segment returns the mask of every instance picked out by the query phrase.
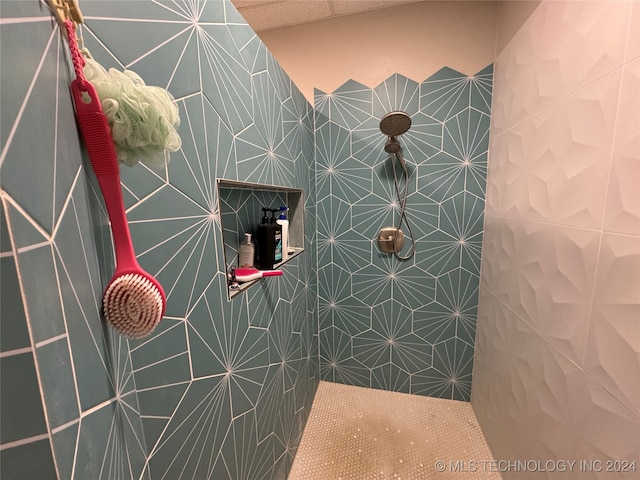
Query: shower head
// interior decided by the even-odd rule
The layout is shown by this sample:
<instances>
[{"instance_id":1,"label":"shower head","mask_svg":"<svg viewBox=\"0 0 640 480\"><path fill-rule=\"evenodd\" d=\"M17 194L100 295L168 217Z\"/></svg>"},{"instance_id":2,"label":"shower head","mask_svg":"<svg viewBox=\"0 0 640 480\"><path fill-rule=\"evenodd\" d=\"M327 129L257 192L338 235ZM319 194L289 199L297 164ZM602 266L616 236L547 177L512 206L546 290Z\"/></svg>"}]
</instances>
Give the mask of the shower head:
<instances>
[{"instance_id":1,"label":"shower head","mask_svg":"<svg viewBox=\"0 0 640 480\"><path fill-rule=\"evenodd\" d=\"M385 152L392 154L398 153L401 149L401 146L399 141L394 137L389 137L384 147Z\"/></svg>"},{"instance_id":2,"label":"shower head","mask_svg":"<svg viewBox=\"0 0 640 480\"><path fill-rule=\"evenodd\" d=\"M390 137L395 137L403 134L408 131L411 125L411 119L407 113L400 111L396 111L385 114L380 121L380 129L382 133Z\"/></svg>"}]
</instances>

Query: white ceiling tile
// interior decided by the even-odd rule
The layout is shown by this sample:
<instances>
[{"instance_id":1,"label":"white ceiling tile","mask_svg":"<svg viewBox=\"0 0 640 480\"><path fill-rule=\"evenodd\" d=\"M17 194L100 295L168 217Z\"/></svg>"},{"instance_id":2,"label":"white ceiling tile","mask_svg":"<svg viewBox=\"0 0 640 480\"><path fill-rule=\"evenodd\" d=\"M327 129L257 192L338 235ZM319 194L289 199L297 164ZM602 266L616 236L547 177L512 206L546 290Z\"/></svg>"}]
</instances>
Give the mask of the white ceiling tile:
<instances>
[{"instance_id":1,"label":"white ceiling tile","mask_svg":"<svg viewBox=\"0 0 640 480\"><path fill-rule=\"evenodd\" d=\"M233 0L232 2L236 8L240 10L240 9L248 7L252 7L260 5L265 5L279 3L285 3L287 0Z\"/></svg>"},{"instance_id":2,"label":"white ceiling tile","mask_svg":"<svg viewBox=\"0 0 640 480\"><path fill-rule=\"evenodd\" d=\"M272 29L301 24L328 18L333 14L328 1L290 1L266 2L261 2L253 6L240 8L239 11L252 28L257 32Z\"/></svg>"},{"instance_id":3,"label":"white ceiling tile","mask_svg":"<svg viewBox=\"0 0 640 480\"><path fill-rule=\"evenodd\" d=\"M351 0L331 0L336 15L344 15L360 13L375 10L403 5L412 3L416 3L420 0L361 0L357 1Z\"/></svg>"},{"instance_id":4,"label":"white ceiling tile","mask_svg":"<svg viewBox=\"0 0 640 480\"><path fill-rule=\"evenodd\" d=\"M360 13L414 3L419 3L426 0L232 0L233 4L243 16L249 25L257 32L324 20L331 18Z\"/></svg>"}]
</instances>

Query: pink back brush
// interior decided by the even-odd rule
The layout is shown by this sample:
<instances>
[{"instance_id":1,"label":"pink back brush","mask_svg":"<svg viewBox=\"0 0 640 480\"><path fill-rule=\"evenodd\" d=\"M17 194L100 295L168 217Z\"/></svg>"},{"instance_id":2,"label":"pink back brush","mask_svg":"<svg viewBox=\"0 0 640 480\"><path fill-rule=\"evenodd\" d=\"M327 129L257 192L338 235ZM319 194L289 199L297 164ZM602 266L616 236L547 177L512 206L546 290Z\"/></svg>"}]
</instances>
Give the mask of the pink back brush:
<instances>
[{"instance_id":1,"label":"pink back brush","mask_svg":"<svg viewBox=\"0 0 640 480\"><path fill-rule=\"evenodd\" d=\"M162 287L154 277L142 269L136 259L125 214L120 182L118 161L109 125L101 107L100 101L94 87L88 82L84 83L74 80L71 85L76 111L76 118L104 199L111 225L111 229L115 248L116 270L105 290L103 297L103 308L106 319L117 330L128 337L139 338L149 335L161 320L165 310L166 298Z\"/></svg>"}]
</instances>

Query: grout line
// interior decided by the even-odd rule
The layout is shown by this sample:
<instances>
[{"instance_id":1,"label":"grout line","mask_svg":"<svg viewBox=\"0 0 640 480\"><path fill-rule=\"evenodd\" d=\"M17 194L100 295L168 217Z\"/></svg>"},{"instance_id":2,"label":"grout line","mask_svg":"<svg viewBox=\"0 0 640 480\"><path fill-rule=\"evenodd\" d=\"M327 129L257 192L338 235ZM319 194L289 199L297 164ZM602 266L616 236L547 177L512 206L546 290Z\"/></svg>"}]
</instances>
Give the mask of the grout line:
<instances>
[{"instance_id":1,"label":"grout line","mask_svg":"<svg viewBox=\"0 0 640 480\"><path fill-rule=\"evenodd\" d=\"M187 386L175 406L170 419L164 427L161 432L158 436L156 441L154 445L150 447L146 453L146 457L145 466L149 463L150 459L155 455L157 451L164 443L160 443L164 439L165 443L169 440L163 438L171 422L176 411L181 407L182 403L189 392L193 381L184 382ZM170 438L175 432L175 431L168 437ZM182 425L181 423L178 427Z\"/></svg>"},{"instance_id":2,"label":"grout line","mask_svg":"<svg viewBox=\"0 0 640 480\"><path fill-rule=\"evenodd\" d=\"M24 445L38 441L49 439L49 434L43 434L5 443L0 445L0 451Z\"/></svg>"},{"instance_id":3,"label":"grout line","mask_svg":"<svg viewBox=\"0 0 640 480\"><path fill-rule=\"evenodd\" d=\"M3 196L8 204L9 204L19 212L24 218L28 223L32 225L34 229L38 231L46 240L50 242L52 240L53 236L48 233L40 224L36 222L26 210L20 205L4 190ZM6 214L7 219L9 215L8 207L7 205ZM16 258L18 251L16 248Z\"/></svg>"},{"instance_id":4,"label":"grout line","mask_svg":"<svg viewBox=\"0 0 640 480\"><path fill-rule=\"evenodd\" d=\"M139 400L138 395L138 391L135 374L133 372L133 360L131 356L131 350L128 338L126 342L128 365L130 369L129 374L132 384L132 388L131 392L135 394L135 400L137 404L137 409L138 417L141 418L141 409ZM143 434L142 442L144 445L144 452L145 460L147 457L147 453L149 449L146 443L146 438L144 435L144 429L142 430Z\"/></svg>"},{"instance_id":5,"label":"grout line","mask_svg":"<svg viewBox=\"0 0 640 480\"><path fill-rule=\"evenodd\" d=\"M56 193L58 189L57 181L58 165L58 145L59 125L58 121L60 114L60 80L61 76L60 69L60 64L65 58L61 59L61 41L62 35L57 35L56 56L56 69L55 76L56 80L55 101L55 110L54 114L55 118L53 137L55 140L53 155L53 170L51 177L53 180L52 190L51 215L52 222L55 221L56 215Z\"/></svg>"},{"instance_id":6,"label":"grout line","mask_svg":"<svg viewBox=\"0 0 640 480\"><path fill-rule=\"evenodd\" d=\"M602 231L601 229L580 226L570 225L557 223L532 219L509 216L500 214L490 213L484 213L485 222L485 226L483 226L483 233L486 232L486 218L504 219L512 221L542 225L556 227L571 229L575 230L588 231L598 233Z\"/></svg>"},{"instance_id":7,"label":"grout line","mask_svg":"<svg viewBox=\"0 0 640 480\"><path fill-rule=\"evenodd\" d=\"M569 93L564 94L563 96L553 100L551 102L540 109L528 115L524 118L511 125L507 128L501 128L499 133L494 133L493 138L496 139L501 137L505 134L519 127L525 123L537 117L543 113L555 107L559 104L575 96L580 92L598 82L604 78L615 73L617 70L621 70L625 64L623 63L603 73L597 77L577 87L576 89ZM493 106L493 100L492 102L492 108Z\"/></svg>"},{"instance_id":8,"label":"grout line","mask_svg":"<svg viewBox=\"0 0 640 480\"><path fill-rule=\"evenodd\" d=\"M189 25L193 24L193 20L185 17L185 20L162 20L147 18L133 18L117 17L95 16L83 16L84 20L105 21L112 21L121 23L124 22L147 23L177 24ZM199 23L199 25L205 25L224 26L224 23L216 22Z\"/></svg>"},{"instance_id":9,"label":"grout line","mask_svg":"<svg viewBox=\"0 0 640 480\"><path fill-rule=\"evenodd\" d=\"M81 412L80 415L80 419L82 419L109 405L113 403L117 402L118 398L116 397L111 398L111 399L104 401L97 405Z\"/></svg>"},{"instance_id":10,"label":"grout line","mask_svg":"<svg viewBox=\"0 0 640 480\"><path fill-rule=\"evenodd\" d=\"M82 224L73 196L69 196L73 211L73 218L79 234L78 238L80 242L82 256L86 270L88 280L91 291L102 290L94 288L94 279L91 274L91 268L89 262L89 257L97 262L95 247L95 239L91 236L88 243L82 234L81 224ZM66 264L56 245L56 250L60 256L60 262L63 267L72 287L71 289L82 313L82 317L90 332L90 334L97 351L101 352L98 346L99 340L104 339L104 333L98 339L90 327L90 321L87 315L90 312L85 312L84 306L80 300L75 286L71 282L71 276L68 271ZM93 307L94 318L101 319L101 296L94 302L90 302L87 308ZM100 360L110 381L113 381L112 373L108 365L108 359L99 354ZM87 247L91 247L95 250L91 250L92 255L87 254ZM100 278L95 279L99 284L101 282Z\"/></svg>"},{"instance_id":11,"label":"grout line","mask_svg":"<svg viewBox=\"0 0 640 480\"><path fill-rule=\"evenodd\" d=\"M49 246L51 245L51 241L42 241L44 242L40 242L22 247L17 248L16 250L18 254L25 253L45 246Z\"/></svg>"},{"instance_id":12,"label":"grout line","mask_svg":"<svg viewBox=\"0 0 640 480\"><path fill-rule=\"evenodd\" d=\"M63 334L58 335L36 343L35 345L36 349L54 342L58 341L58 340L67 338L67 334L63 332Z\"/></svg>"},{"instance_id":13,"label":"grout line","mask_svg":"<svg viewBox=\"0 0 640 480\"><path fill-rule=\"evenodd\" d=\"M18 355L32 352L33 351L32 347L23 347L25 348L21 348L0 352L0 358L4 358Z\"/></svg>"},{"instance_id":14,"label":"grout line","mask_svg":"<svg viewBox=\"0 0 640 480\"><path fill-rule=\"evenodd\" d=\"M163 389L167 387L172 387L181 385L185 385L188 386L191 382L192 384L191 380L187 380L168 384L164 384L151 387L138 388L136 391L138 393L142 392L146 392L161 389Z\"/></svg>"},{"instance_id":15,"label":"grout line","mask_svg":"<svg viewBox=\"0 0 640 480\"><path fill-rule=\"evenodd\" d=\"M622 64L624 65L626 64L625 59L627 59L629 54L629 46L632 33L633 29L633 12L634 8L638 8L633 4L636 2L632 1L629 4L629 9L627 23L627 28L626 33L625 44L623 52Z\"/></svg>"},{"instance_id":16,"label":"grout line","mask_svg":"<svg viewBox=\"0 0 640 480\"><path fill-rule=\"evenodd\" d=\"M4 18L0 18L0 25L20 24L29 23L43 22L48 21L52 21L51 14L46 16L38 17L26 17Z\"/></svg>"},{"instance_id":17,"label":"grout line","mask_svg":"<svg viewBox=\"0 0 640 480\"><path fill-rule=\"evenodd\" d=\"M309 248L314 247L315 253L315 287L316 291L314 296L315 300L315 315L316 319L315 332L312 332L310 347L313 342L313 337L316 336L317 352L317 370L318 378L321 379L321 369L322 363L320 333L320 320L319 269L318 224L319 215L316 207L314 217L314 226L315 235L313 245L310 243ZM315 206L319 205L317 196L319 187L318 180L317 141L318 141L315 108L314 110L312 127L313 133L313 167L311 170L313 173L313 185L316 195ZM352 144L349 149L353 149ZM306 241L305 237L302 242Z\"/></svg>"},{"instance_id":18,"label":"grout line","mask_svg":"<svg viewBox=\"0 0 640 480\"><path fill-rule=\"evenodd\" d=\"M173 40L180 36L185 32L193 29L193 25L186 22L178 22L181 23L185 23L187 24L185 28L164 41L156 46L150 50L146 51L144 54L125 65L125 70L127 70L133 65L142 60ZM192 36L190 34L189 38Z\"/></svg>"},{"instance_id":19,"label":"grout line","mask_svg":"<svg viewBox=\"0 0 640 480\"><path fill-rule=\"evenodd\" d=\"M40 363L35 353L36 344L33 331L32 323L29 312L29 308L22 272L22 266L18 259L18 254L15 242L15 233L11 218L9 214L9 208L8 203L12 200L10 196L5 195L2 202L1 208L3 208L7 229L9 233L11 247L16 258L15 265L20 295L22 301L25 321L29 338L31 358L33 362L35 373L35 379L38 386L38 391L46 429L46 433L33 437L27 442L21 440L20 442L28 443L42 439L47 439L51 453L53 466L58 476L60 475L54 448L49 417L48 407L44 393L44 387L40 367ZM43 55L38 70L42 67ZM51 36L47 49L49 48L52 38ZM18 446L17 442L13 442L14 446ZM54 28L53 33L58 31ZM27 104L25 99L23 105ZM33 82L30 88L33 88ZM47 234L45 237L49 238Z\"/></svg>"},{"instance_id":20,"label":"grout line","mask_svg":"<svg viewBox=\"0 0 640 480\"><path fill-rule=\"evenodd\" d=\"M180 323L186 321L186 319L182 318L169 317L165 316L164 319L167 320L169 319L178 321L175 324L169 327L165 330L161 332L155 332L156 334L152 336L145 338L143 342L133 347L129 346L131 352L133 352L155 340L162 335L166 334L166 333L175 328L177 328Z\"/></svg>"},{"instance_id":21,"label":"grout line","mask_svg":"<svg viewBox=\"0 0 640 480\"><path fill-rule=\"evenodd\" d=\"M53 428L51 431L52 435L53 435L74 425L80 423L80 418L77 418L57 427Z\"/></svg>"},{"instance_id":22,"label":"grout line","mask_svg":"<svg viewBox=\"0 0 640 480\"><path fill-rule=\"evenodd\" d=\"M190 379L192 382L194 378L193 371L193 364L192 357L190 349L190 337L188 325L189 321L185 321L184 324L185 335L186 345L186 350L189 368L190 375ZM204 343L208 346L206 342Z\"/></svg>"},{"instance_id":23,"label":"grout line","mask_svg":"<svg viewBox=\"0 0 640 480\"><path fill-rule=\"evenodd\" d=\"M531 330L543 339L546 345L572 364L587 378L603 390L620 406L633 416L640 419L640 415L632 410L620 400L619 400L617 396L611 392L587 371L574 360L569 357L552 342L551 339L543 334L535 327L511 308L511 306L502 301L494 291L492 290L485 284L484 287L490 294L516 318L522 322Z\"/></svg>"},{"instance_id":24,"label":"grout line","mask_svg":"<svg viewBox=\"0 0 640 480\"><path fill-rule=\"evenodd\" d=\"M188 353L186 351L182 351L178 353L169 357L165 357L157 361L139 368L133 370L134 374L136 373L144 370L158 365L162 363L179 357Z\"/></svg>"},{"instance_id":25,"label":"grout line","mask_svg":"<svg viewBox=\"0 0 640 480\"><path fill-rule=\"evenodd\" d=\"M87 25L86 22L81 25L81 31L83 35L85 30L90 34L97 43L101 47L110 55L110 59L112 60L123 70L125 69L124 65L103 42ZM86 20L88 17L85 16L84 19ZM84 39L82 38L82 39L84 43Z\"/></svg>"},{"instance_id":26,"label":"grout line","mask_svg":"<svg viewBox=\"0 0 640 480\"><path fill-rule=\"evenodd\" d=\"M613 129L611 136L611 143L609 151L608 168L606 178L604 179L605 193L602 205L603 205L600 222L600 231L593 278L593 282L590 294L589 307L586 322L586 333L583 351L580 360L580 365L585 365L586 362L590 336L594 327L593 322L593 313L598 282L598 275L601 269L600 262L604 237L604 231L607 214L607 205L609 198L609 190L612 172L614 152L616 143L616 136L620 120L620 116L624 75L624 68L621 68L618 86L618 90ZM624 406L624 404L607 388L598 381L586 370L581 368L583 372L604 390L610 394L617 401ZM623 56L626 56L626 52L628 44L628 34L627 36ZM630 30L631 14L629 16L627 34ZM575 411L573 423L577 422L577 413ZM640 417L637 413L632 411L635 417Z\"/></svg>"},{"instance_id":27,"label":"grout line","mask_svg":"<svg viewBox=\"0 0 640 480\"><path fill-rule=\"evenodd\" d=\"M0 166L2 166L12 143L13 138L22 119L25 110L40 74L43 65L52 43L53 39L57 37L58 32L58 28L53 28L38 64L32 78L22 103L17 113L13 124L5 141L4 147L0 153Z\"/></svg>"},{"instance_id":28,"label":"grout line","mask_svg":"<svg viewBox=\"0 0 640 480\"><path fill-rule=\"evenodd\" d=\"M74 389L76 405L78 413L82 411L80 397L73 351L70 338L68 334L69 330L67 322L67 318L62 291L60 284L60 273L56 259L60 254L55 245L52 248L52 261L57 281L58 293L58 297L60 305L62 320L66 334L66 341L69 354L70 366L71 373L74 385ZM62 262L61 257L60 260Z\"/></svg>"},{"instance_id":29,"label":"grout line","mask_svg":"<svg viewBox=\"0 0 640 480\"><path fill-rule=\"evenodd\" d=\"M186 51L190 44L192 38L196 29L191 29L188 39L185 42L184 47L180 53L179 57L175 64L175 66L167 82L166 86L167 90L169 86L172 83L176 73L179 69L180 63L184 57Z\"/></svg>"},{"instance_id":30,"label":"grout line","mask_svg":"<svg viewBox=\"0 0 640 480\"><path fill-rule=\"evenodd\" d=\"M106 436L107 440L113 438L113 434L114 430L118 431L117 430L118 425L116 425L116 414L111 419L110 425L109 426L109 430ZM102 459L102 463L101 463L99 472L97 476L98 479L104 478L103 473L108 455L104 454ZM114 454L119 452L114 448L111 453L111 460L113 461ZM107 448L105 452L109 450Z\"/></svg>"}]
</instances>

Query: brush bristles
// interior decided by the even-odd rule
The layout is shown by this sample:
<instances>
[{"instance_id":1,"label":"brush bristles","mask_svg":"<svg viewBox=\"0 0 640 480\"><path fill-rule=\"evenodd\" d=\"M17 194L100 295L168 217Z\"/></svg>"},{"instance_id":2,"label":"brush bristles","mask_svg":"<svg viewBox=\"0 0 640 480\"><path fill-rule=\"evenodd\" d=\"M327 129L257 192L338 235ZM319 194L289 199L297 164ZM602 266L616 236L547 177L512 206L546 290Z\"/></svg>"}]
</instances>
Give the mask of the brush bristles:
<instances>
[{"instance_id":1,"label":"brush bristles","mask_svg":"<svg viewBox=\"0 0 640 480\"><path fill-rule=\"evenodd\" d=\"M106 318L112 325L116 329L128 337L139 338L149 335L161 320L164 305L162 297L158 289L153 283L143 276L138 274L126 274L113 279L103 297L103 307Z\"/></svg>"}]
</instances>

